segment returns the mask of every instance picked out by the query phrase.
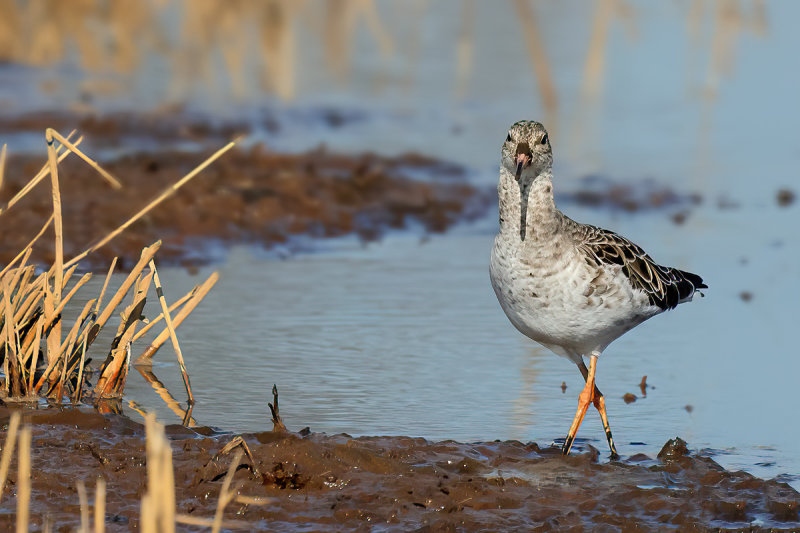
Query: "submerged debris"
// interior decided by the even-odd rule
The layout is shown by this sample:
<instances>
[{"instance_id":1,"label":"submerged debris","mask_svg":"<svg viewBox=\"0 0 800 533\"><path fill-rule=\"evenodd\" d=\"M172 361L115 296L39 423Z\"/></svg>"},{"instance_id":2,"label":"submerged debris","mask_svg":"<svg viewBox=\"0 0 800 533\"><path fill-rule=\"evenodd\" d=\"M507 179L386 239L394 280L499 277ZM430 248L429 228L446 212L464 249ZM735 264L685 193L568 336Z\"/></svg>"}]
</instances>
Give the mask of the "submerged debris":
<instances>
[{"instance_id":1,"label":"submerged debris","mask_svg":"<svg viewBox=\"0 0 800 533\"><path fill-rule=\"evenodd\" d=\"M777 193L776 198L777 204L781 207L787 207L793 204L795 200L795 192L789 189L780 189Z\"/></svg>"}]
</instances>

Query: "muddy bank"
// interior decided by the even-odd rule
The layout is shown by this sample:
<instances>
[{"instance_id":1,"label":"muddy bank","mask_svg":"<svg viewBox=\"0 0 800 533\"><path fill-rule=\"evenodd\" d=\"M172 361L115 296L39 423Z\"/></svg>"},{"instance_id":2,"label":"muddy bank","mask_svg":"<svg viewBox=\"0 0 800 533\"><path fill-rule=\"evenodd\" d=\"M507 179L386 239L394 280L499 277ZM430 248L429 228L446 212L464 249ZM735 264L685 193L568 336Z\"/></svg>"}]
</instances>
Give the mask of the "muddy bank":
<instances>
[{"instance_id":1,"label":"muddy bank","mask_svg":"<svg viewBox=\"0 0 800 533\"><path fill-rule=\"evenodd\" d=\"M113 256L120 256L122 269L137 259L141 248L161 238L164 243L160 253L161 262L196 264L209 260L208 243L253 243L268 247L289 241L293 236L332 237L354 233L366 240L378 239L387 229L418 225L430 232L442 232L458 221L473 219L485 213L491 202L491 194L467 184L463 168L414 154L390 158L370 154L346 156L319 149L297 155L278 154L259 146L249 150L234 150L225 155L177 193L88 259L92 266L105 269ZM65 233L65 257L74 256L124 222L164 189L174 183L204 159L205 154L167 151L131 155L103 162L103 166L123 183L122 190L112 190L89 166L71 155L59 165ZM3 215L3 227L15 230L5 232L0 252L0 264L9 261L35 235L52 210L49 185L45 182ZM42 167L44 156L9 156L0 202L5 203ZM46 236L34 250L33 261L52 262L52 241Z\"/></svg>"},{"instance_id":2,"label":"muddy bank","mask_svg":"<svg viewBox=\"0 0 800 533\"><path fill-rule=\"evenodd\" d=\"M565 458L555 449L513 441L480 443L434 442L412 437L351 437L344 435L261 433L243 435L255 460L244 459L234 478L241 495L270 499L265 505L232 502L225 511L225 519L245 522L248 527L279 531L377 528L390 531L519 530L561 530L584 527L617 529L652 528L715 530L729 528L797 529L800 495L784 483L761 480L743 472L726 472L712 460L688 452L682 442L669 442L658 457L632 456L617 462L600 462L594 449ZM120 415L101 415L89 409L52 410L27 412L24 417L33 427L31 521L34 530L41 527L43 515L50 515L58 527L76 527L81 512L74 482L84 480L92 488L97 475L106 478L108 489L106 524L109 531L127 531L137 528L140 502L146 479L144 426ZM231 455L214 458L234 435L214 433L211 429L167 426L174 456L177 512L204 518L212 517ZM16 462L14 458L0 509L0 523L5 531L13 527L15 515ZM4 439L9 410L0 409Z\"/></svg>"}]
</instances>

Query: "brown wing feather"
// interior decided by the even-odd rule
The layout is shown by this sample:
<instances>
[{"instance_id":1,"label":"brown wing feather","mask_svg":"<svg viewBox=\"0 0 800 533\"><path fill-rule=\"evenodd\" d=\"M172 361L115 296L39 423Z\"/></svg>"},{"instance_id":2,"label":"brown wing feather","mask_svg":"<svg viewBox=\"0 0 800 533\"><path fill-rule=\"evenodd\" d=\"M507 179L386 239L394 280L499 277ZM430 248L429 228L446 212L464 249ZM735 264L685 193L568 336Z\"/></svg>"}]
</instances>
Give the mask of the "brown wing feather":
<instances>
[{"instance_id":1,"label":"brown wing feather","mask_svg":"<svg viewBox=\"0 0 800 533\"><path fill-rule=\"evenodd\" d=\"M679 303L692 296L696 290L707 287L700 276L673 268L658 265L642 248L629 240L613 232L589 225L579 225L580 229L579 247L586 255L587 259L597 265L606 264L618 265L634 287L643 291L648 295L650 303L664 310L675 308Z\"/></svg>"}]
</instances>

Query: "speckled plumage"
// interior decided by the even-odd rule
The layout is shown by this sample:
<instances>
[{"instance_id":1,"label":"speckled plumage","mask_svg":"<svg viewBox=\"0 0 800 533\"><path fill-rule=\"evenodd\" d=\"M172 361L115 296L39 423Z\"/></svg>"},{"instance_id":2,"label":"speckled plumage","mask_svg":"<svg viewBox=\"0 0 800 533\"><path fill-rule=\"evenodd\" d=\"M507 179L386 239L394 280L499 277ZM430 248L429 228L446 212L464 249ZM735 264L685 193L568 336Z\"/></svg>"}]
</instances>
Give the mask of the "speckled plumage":
<instances>
[{"instance_id":1,"label":"speckled plumage","mask_svg":"<svg viewBox=\"0 0 800 533\"><path fill-rule=\"evenodd\" d=\"M552 153L547 132L539 122L523 121L513 125L503 146L499 185L500 230L495 239L491 257L490 271L493 288L504 311L516 328L532 339L582 366L582 356L599 355L611 342L645 320L692 298L696 290L706 287L697 275L658 265L636 244L612 232L573 221L558 210L553 199L552 172Z\"/></svg>"}]
</instances>

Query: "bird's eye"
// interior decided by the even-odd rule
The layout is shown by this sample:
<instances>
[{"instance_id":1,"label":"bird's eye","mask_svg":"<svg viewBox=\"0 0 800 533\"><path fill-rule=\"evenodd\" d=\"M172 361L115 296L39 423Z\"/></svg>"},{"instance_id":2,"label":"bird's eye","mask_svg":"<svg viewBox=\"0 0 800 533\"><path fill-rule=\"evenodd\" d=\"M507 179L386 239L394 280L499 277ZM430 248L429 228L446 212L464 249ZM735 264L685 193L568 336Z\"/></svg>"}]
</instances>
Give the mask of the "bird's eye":
<instances>
[{"instance_id":1,"label":"bird's eye","mask_svg":"<svg viewBox=\"0 0 800 533\"><path fill-rule=\"evenodd\" d=\"M540 143L544 145L548 143L548 134L545 133L541 139Z\"/></svg>"},{"instance_id":2,"label":"bird's eye","mask_svg":"<svg viewBox=\"0 0 800 533\"><path fill-rule=\"evenodd\" d=\"M511 137L510 133L507 135L506 142L510 142L512 141L512 137Z\"/></svg>"}]
</instances>

